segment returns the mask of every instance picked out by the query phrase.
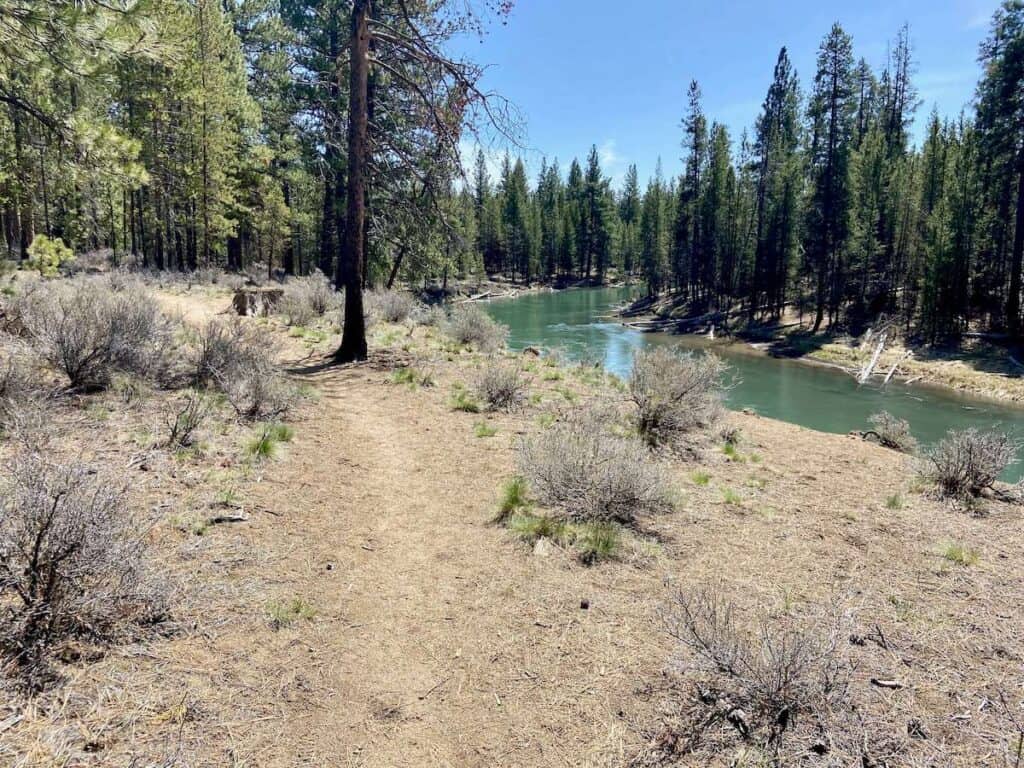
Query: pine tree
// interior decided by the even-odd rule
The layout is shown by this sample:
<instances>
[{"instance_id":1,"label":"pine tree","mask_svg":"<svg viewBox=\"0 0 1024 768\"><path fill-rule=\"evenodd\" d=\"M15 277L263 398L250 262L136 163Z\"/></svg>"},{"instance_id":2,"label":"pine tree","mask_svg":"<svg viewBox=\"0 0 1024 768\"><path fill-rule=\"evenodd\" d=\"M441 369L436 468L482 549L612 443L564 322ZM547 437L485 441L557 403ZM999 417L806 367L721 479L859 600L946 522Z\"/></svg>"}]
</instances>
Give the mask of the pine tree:
<instances>
[{"instance_id":1,"label":"pine tree","mask_svg":"<svg viewBox=\"0 0 1024 768\"><path fill-rule=\"evenodd\" d=\"M1000 263L1008 263L1008 282L1003 320L1008 331L1016 338L1021 334L1021 309L1022 267L1024 263L1024 4L1016 0L1006 0L995 15L991 34L982 45L980 59L984 72L978 87L978 132L985 163L992 171L988 181L990 204L996 211L990 222L991 254Z\"/></svg>"},{"instance_id":2,"label":"pine tree","mask_svg":"<svg viewBox=\"0 0 1024 768\"><path fill-rule=\"evenodd\" d=\"M799 84L786 49L782 47L776 62L773 79L756 124L754 150L757 159L755 216L756 224L754 264L747 315L751 320L759 309L778 318L784 309L790 273L796 258L800 216L801 163L799 148L801 140Z\"/></svg>"},{"instance_id":3,"label":"pine tree","mask_svg":"<svg viewBox=\"0 0 1024 768\"><path fill-rule=\"evenodd\" d=\"M827 308L832 322L837 317L844 280L844 262L850 229L850 161L855 133L855 120L857 104L851 39L837 23L821 44L817 60L817 70L808 110L810 139L808 160L811 191L807 213L805 247L809 267L814 277L816 312L813 328L816 332L821 326Z\"/></svg>"}]
</instances>

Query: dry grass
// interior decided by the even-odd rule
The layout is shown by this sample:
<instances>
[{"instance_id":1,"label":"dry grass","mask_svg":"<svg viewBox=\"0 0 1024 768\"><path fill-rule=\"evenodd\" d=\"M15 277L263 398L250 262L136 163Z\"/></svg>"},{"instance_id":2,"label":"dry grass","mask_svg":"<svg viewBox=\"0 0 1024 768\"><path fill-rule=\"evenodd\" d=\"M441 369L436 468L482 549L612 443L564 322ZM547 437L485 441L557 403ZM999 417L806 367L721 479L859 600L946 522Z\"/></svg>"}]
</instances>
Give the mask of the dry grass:
<instances>
[{"instance_id":1,"label":"dry grass","mask_svg":"<svg viewBox=\"0 0 1024 768\"><path fill-rule=\"evenodd\" d=\"M535 381L527 408L488 416L500 435L488 441L473 437L474 416L451 411L447 401L454 381L469 381L481 358L464 352L436 370L438 387L414 389L387 383L396 359L450 349L433 327L395 333L394 350L374 350L370 365L302 374L322 395L298 408L301 424L288 451L272 464L246 462L239 449L251 429L217 412L203 431L204 450L181 455L147 445L136 430L160 427L170 396L158 390L126 405L115 391L56 403L58 449L116 469L130 482L133 509L164 516L151 535L151 556L169 581L181 585L174 604L183 630L171 637L111 649L103 658L69 655L59 661L65 685L28 703L11 693L0 707L0 723L17 721L0 734L0 764L44 765L52 758L88 768L111 765L255 765L284 768L299 759L315 764L494 766L621 765L656 740L677 702L665 672L690 688L707 672L665 663L680 646L663 629L657 612L676 592L718 582L748 630L766 621L777 630L818 616L836 594L855 594L857 622L848 639L855 664L849 691L873 733L898 733L893 743L871 751L878 765L1013 765L1019 732L1010 716L1020 711L1019 677L1024 635L1014 618L1024 599L1018 554L1024 546L1020 509L995 499L986 518L953 513L947 505L909 490L913 470L898 455L870 443L735 413L727 420L743 431L743 452L762 461L729 461L717 451L698 461L665 462L668 477L686 489L674 512L643 521L660 550L654 559L613 558L592 569L572 557L532 553L493 524L495 479L515 473L517 436L555 429L567 418L564 387L581 409L609 394L604 384L567 373L559 382ZM191 317L214 316L228 301L207 292L173 297ZM316 614L274 629L267 606L299 599ZM757 753L741 749L708 758L677 759L683 765L757 764ZM961 567L941 556L948 541L982 554L975 564ZM200 537L169 522L175 514L206 522L222 516L245 520L209 523ZM309 355L303 343L282 338L284 354L295 360ZM722 488L742 489L743 506L722 505ZM245 513L215 505L228 487ZM886 509L885 499L902 493L903 508ZM698 472L709 476L705 486L686 480Z\"/></svg>"}]
</instances>

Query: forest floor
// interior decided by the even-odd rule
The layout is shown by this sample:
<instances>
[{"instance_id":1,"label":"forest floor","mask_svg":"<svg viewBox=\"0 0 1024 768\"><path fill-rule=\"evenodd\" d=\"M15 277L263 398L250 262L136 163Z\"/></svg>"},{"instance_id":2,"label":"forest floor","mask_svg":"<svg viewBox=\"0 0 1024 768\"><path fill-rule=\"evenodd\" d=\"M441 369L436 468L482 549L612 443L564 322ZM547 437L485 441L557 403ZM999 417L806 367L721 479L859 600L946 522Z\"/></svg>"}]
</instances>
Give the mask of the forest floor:
<instances>
[{"instance_id":1,"label":"forest floor","mask_svg":"<svg viewBox=\"0 0 1024 768\"><path fill-rule=\"evenodd\" d=\"M890 334L890 339L877 362L874 377L880 380L893 369L895 380L923 385L942 387L1000 401L1024 402L1024 362L1015 358L1015 350L1001 344L978 337L965 338L959 346L928 346L907 344L898 334ZM746 327L738 314L729 319L735 327L734 338L764 353L814 364L823 364L856 373L872 358L876 344L842 333L833 333L826 327L817 333L810 331L810 318L789 310L780 320ZM630 314L630 321L642 325L647 321L654 324L650 328L670 332L680 320L686 333L708 334L709 321L694 322L686 306L664 299L640 314ZM717 319L717 333L722 334L721 320Z\"/></svg>"},{"instance_id":2,"label":"forest floor","mask_svg":"<svg viewBox=\"0 0 1024 768\"><path fill-rule=\"evenodd\" d=\"M453 386L471 382L484 360L441 343L433 328L376 325L368 364L329 368L323 363L336 339L290 333L273 320L289 371L308 393L291 420L296 436L277 457L252 465L239 458L245 431L227 422L210 425L201 450L175 455L139 446L141 425L158 424L169 394L156 392L129 409L112 392L63 404L53 449L124 470L141 517L151 520L156 565L174 590L174 631L91 655L66 654L61 686L30 701L0 702L0 764L16 766L465 766L622 766L658 734L665 705L664 672L682 660L660 614L678 588L718 583L744 609L777 616L840 599L855 616L858 641L853 689L864 712L892 729L890 765L1012 765L1016 732L995 701L1021 699L1024 652L1024 529L1020 507L990 501L985 515L972 515L928 498L908 458L866 442L743 414L727 416L741 436L734 452L710 435L691 458L669 461L680 499L674 512L644 522L644 544L616 559L589 566L559 546L531 548L493 521L501 484L516 472L517 443L569 408L623 395L608 376L586 367L547 368L537 358L522 356L531 400L516 413L467 414L451 409ZM200 289L164 299L196 323L228 310L228 295ZM242 521L208 523L227 490ZM429 386L397 382L394 372L405 365L430 376ZM900 687L877 687L870 680L897 680ZM481 438L480 422L497 431Z\"/></svg>"}]
</instances>

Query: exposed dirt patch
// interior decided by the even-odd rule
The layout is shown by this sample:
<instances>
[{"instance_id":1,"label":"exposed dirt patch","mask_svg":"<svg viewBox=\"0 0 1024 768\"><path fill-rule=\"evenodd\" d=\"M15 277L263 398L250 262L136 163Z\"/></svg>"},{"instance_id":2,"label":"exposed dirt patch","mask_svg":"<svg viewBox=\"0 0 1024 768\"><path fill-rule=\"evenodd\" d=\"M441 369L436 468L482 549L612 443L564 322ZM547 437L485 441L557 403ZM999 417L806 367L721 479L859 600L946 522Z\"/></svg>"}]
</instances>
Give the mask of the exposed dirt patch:
<instances>
[{"instance_id":1,"label":"exposed dirt patch","mask_svg":"<svg viewBox=\"0 0 1024 768\"><path fill-rule=\"evenodd\" d=\"M729 417L742 436L733 459L710 440L695 461L671 464L683 499L677 512L648 522L658 544L650 557L586 567L558 547L541 557L492 523L499 485L514 472L516 440L579 397L616 396L603 377L579 368L545 380L541 366L529 363L533 401L518 413L482 415L456 412L449 405L452 383L473 378L476 356L440 351L429 330L381 327L371 363L342 369L322 365L331 340L313 346L291 339L292 375L319 393L298 411L294 439L279 457L230 478L248 521L213 526L200 537L168 521L215 502L238 450L229 444L193 462L163 458L144 469L127 461L134 450L128 441L109 444L107 428L69 435L67 445L95 445L89 457L125 469L141 507L160 518L153 534L162 567L179 586L176 635L110 650L101 661L70 663L64 686L28 707L15 701L0 709L0 757L45 766L50 754L70 757L72 765L122 765L177 760L183 765L526 766L623 764L657 734L663 698L658 681L676 653L657 613L677 586L718 582L746 608L782 613L841 596L856 610L860 635L855 689L869 714L895 725L899 750L963 765L1001 764L1014 734L993 703L997 689L1019 701L1024 638L1018 610L1024 599L1021 511L994 503L987 517L968 517L918 493L907 458L861 441L740 414ZM431 388L391 383L392 368L411 363L432 373ZM217 311L224 296L177 297L197 320ZM975 565L958 565L942 555L951 542L977 552ZM475 437L475 425L484 419L499 431L492 438ZM899 679L901 688L874 687L870 678ZM914 736L913 720L929 738Z\"/></svg>"}]
</instances>

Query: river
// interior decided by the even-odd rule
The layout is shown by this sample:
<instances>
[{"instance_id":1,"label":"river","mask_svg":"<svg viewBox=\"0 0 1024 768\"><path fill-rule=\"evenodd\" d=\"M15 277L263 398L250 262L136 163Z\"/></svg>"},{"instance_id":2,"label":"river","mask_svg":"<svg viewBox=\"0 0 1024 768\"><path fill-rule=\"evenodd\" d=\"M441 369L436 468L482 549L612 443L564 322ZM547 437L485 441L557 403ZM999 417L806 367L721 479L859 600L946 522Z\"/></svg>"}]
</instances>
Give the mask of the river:
<instances>
[{"instance_id":1,"label":"river","mask_svg":"<svg viewBox=\"0 0 1024 768\"><path fill-rule=\"evenodd\" d=\"M669 344L697 350L711 347L730 365L727 405L734 409L749 408L762 415L826 432L839 433L867 429L869 415L884 410L908 421L916 438L925 445L942 437L950 429L999 426L1024 437L1024 409L938 388L891 383L884 389L876 385L858 386L852 376L839 370L766 355L741 344L710 342L702 337L643 332L624 326L611 312L631 296L631 288L598 288L524 293L517 298L492 300L484 305L493 318L509 327L509 346L517 350L528 346L561 349L570 359L599 361L608 371L626 377L636 350L648 346ZM1024 465L1020 460L1004 475L1006 480L1017 480L1024 476Z\"/></svg>"}]
</instances>

